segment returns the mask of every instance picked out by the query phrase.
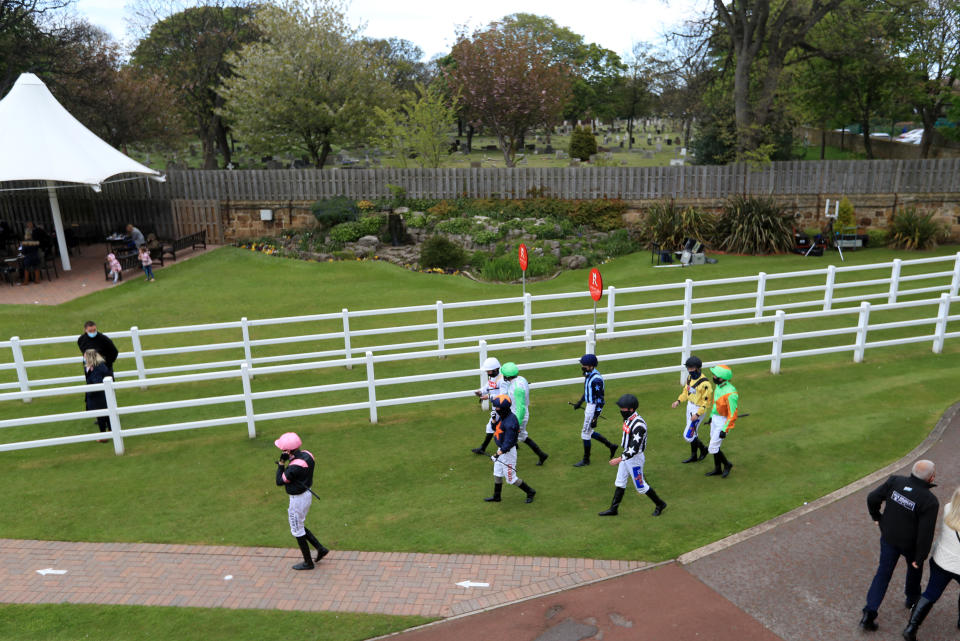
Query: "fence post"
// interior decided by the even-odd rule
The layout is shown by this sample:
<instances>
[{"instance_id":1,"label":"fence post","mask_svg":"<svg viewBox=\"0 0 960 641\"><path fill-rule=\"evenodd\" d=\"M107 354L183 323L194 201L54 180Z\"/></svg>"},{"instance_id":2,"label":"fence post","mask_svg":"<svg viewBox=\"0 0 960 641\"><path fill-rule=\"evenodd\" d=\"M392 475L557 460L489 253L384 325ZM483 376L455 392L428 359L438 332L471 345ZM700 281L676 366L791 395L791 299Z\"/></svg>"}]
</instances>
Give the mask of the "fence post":
<instances>
[{"instance_id":1,"label":"fence post","mask_svg":"<svg viewBox=\"0 0 960 641\"><path fill-rule=\"evenodd\" d=\"M373 355L372 351L366 351L365 357L367 374L368 392L370 422L376 424L377 422L377 415L376 396L374 370Z\"/></svg>"},{"instance_id":2,"label":"fence post","mask_svg":"<svg viewBox=\"0 0 960 641\"><path fill-rule=\"evenodd\" d=\"M685 282L684 296L683 311L683 320L691 320L693 291L693 279L686 279Z\"/></svg>"},{"instance_id":3,"label":"fence post","mask_svg":"<svg viewBox=\"0 0 960 641\"><path fill-rule=\"evenodd\" d=\"M895 304L897 300L900 276L902 264L902 260L898 258L894 259L891 274L891 279L888 297L888 304Z\"/></svg>"},{"instance_id":4,"label":"fence post","mask_svg":"<svg viewBox=\"0 0 960 641\"><path fill-rule=\"evenodd\" d=\"M956 297L960 291L960 251L957 254L949 292L951 297Z\"/></svg>"},{"instance_id":5,"label":"fence post","mask_svg":"<svg viewBox=\"0 0 960 641\"><path fill-rule=\"evenodd\" d=\"M250 366L244 362L241 366L241 374L245 411L247 421L248 433L250 439L256 438L256 431L251 393L250 372Z\"/></svg>"},{"instance_id":6,"label":"fence post","mask_svg":"<svg viewBox=\"0 0 960 641\"><path fill-rule=\"evenodd\" d=\"M785 318L785 312L782 310L777 310L775 316L773 341L772 346L771 365L770 374L779 374L780 370L782 355L783 341Z\"/></svg>"},{"instance_id":7,"label":"fence post","mask_svg":"<svg viewBox=\"0 0 960 641\"><path fill-rule=\"evenodd\" d=\"M585 333L585 353L595 354L596 345L596 341L595 334L593 329L587 329Z\"/></svg>"},{"instance_id":8,"label":"fence post","mask_svg":"<svg viewBox=\"0 0 960 641\"><path fill-rule=\"evenodd\" d=\"M615 316L615 287L611 285L612 286L608 286L607 294L608 298L607 311L607 326L606 331L608 334L614 332Z\"/></svg>"},{"instance_id":9,"label":"fence post","mask_svg":"<svg viewBox=\"0 0 960 641\"><path fill-rule=\"evenodd\" d=\"M763 314L765 299L765 288L767 276L766 272L760 272L758 275L755 318L759 319L762 318Z\"/></svg>"},{"instance_id":10,"label":"fence post","mask_svg":"<svg viewBox=\"0 0 960 641\"><path fill-rule=\"evenodd\" d=\"M865 349L871 304L865 301L861 303L854 355L854 362L859 363L863 361Z\"/></svg>"},{"instance_id":11,"label":"fence post","mask_svg":"<svg viewBox=\"0 0 960 641\"><path fill-rule=\"evenodd\" d=\"M479 348L480 389L482 391L487 388L487 382L486 375L483 369L483 364L487 358L487 343L485 339L480 339L478 344ZM489 410L489 400L481 400L481 408L484 410Z\"/></svg>"},{"instance_id":12,"label":"fence post","mask_svg":"<svg viewBox=\"0 0 960 641\"><path fill-rule=\"evenodd\" d=\"M30 388L26 368L19 337L15 336L11 338L11 348L16 369L19 384L21 392L28 392ZM24 397L23 402L28 403L32 400L30 397Z\"/></svg>"},{"instance_id":13,"label":"fence post","mask_svg":"<svg viewBox=\"0 0 960 641\"><path fill-rule=\"evenodd\" d=\"M437 348L441 353L439 358L444 358L444 328L443 305L442 301L438 300L436 304L437 341Z\"/></svg>"},{"instance_id":14,"label":"fence post","mask_svg":"<svg viewBox=\"0 0 960 641\"><path fill-rule=\"evenodd\" d=\"M833 264L827 267L827 276L824 295L823 311L827 311L831 310L833 298L833 293L835 280L836 268Z\"/></svg>"},{"instance_id":15,"label":"fence post","mask_svg":"<svg viewBox=\"0 0 960 641\"><path fill-rule=\"evenodd\" d=\"M138 379L141 383L140 390L146 390L149 388L145 383L145 371L139 334L139 330L137 326L133 326L131 329L131 337Z\"/></svg>"},{"instance_id":16,"label":"fence post","mask_svg":"<svg viewBox=\"0 0 960 641\"><path fill-rule=\"evenodd\" d=\"M523 310L524 318L524 341L528 342L532 340L532 298L530 293L525 293L524 296Z\"/></svg>"},{"instance_id":17,"label":"fence post","mask_svg":"<svg viewBox=\"0 0 960 641\"><path fill-rule=\"evenodd\" d=\"M241 317L241 325L244 354L244 358L248 367L253 367L249 333L249 326L247 317Z\"/></svg>"},{"instance_id":18,"label":"fence post","mask_svg":"<svg viewBox=\"0 0 960 641\"><path fill-rule=\"evenodd\" d=\"M939 305L933 345L933 353L937 354L941 353L943 348L947 323L947 319L949 315L950 302L950 298L949 294L945 293L941 295Z\"/></svg>"},{"instance_id":19,"label":"fence post","mask_svg":"<svg viewBox=\"0 0 960 641\"><path fill-rule=\"evenodd\" d=\"M342 318L344 341L345 358L350 359L352 354L351 349L351 343L349 319L349 313L347 308L342 308ZM348 363L345 369L352 369L352 363Z\"/></svg>"},{"instance_id":20,"label":"fence post","mask_svg":"<svg viewBox=\"0 0 960 641\"><path fill-rule=\"evenodd\" d=\"M113 377L104 377L103 383L105 395L113 442L116 455L124 455L124 446L119 415L117 409L117 402L115 392L113 385Z\"/></svg>"},{"instance_id":21,"label":"fence post","mask_svg":"<svg viewBox=\"0 0 960 641\"><path fill-rule=\"evenodd\" d=\"M691 320L688 319L683 322L682 339L682 344L681 365L683 365L681 372L681 386L686 382L687 373L685 365L686 361L690 357L692 348L692 336L693 324Z\"/></svg>"}]
</instances>

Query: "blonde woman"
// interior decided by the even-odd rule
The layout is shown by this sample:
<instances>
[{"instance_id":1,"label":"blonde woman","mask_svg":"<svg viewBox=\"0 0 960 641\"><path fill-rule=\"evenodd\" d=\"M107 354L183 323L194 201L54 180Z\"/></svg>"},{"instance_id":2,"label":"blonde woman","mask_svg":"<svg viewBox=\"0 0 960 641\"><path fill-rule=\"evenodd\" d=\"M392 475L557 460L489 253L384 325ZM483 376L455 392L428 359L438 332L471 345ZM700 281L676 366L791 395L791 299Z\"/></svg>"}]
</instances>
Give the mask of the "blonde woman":
<instances>
[{"instance_id":1,"label":"blonde woman","mask_svg":"<svg viewBox=\"0 0 960 641\"><path fill-rule=\"evenodd\" d=\"M95 349L87 349L84 353L85 376L87 384L95 384L102 383L104 378L111 375L108 365L102 356ZM85 393L86 410L92 410L107 409L105 392L101 391ZM100 416L96 419L101 432L110 432L109 418L105 416ZM108 442L105 438L98 442Z\"/></svg>"},{"instance_id":2,"label":"blonde woman","mask_svg":"<svg viewBox=\"0 0 960 641\"><path fill-rule=\"evenodd\" d=\"M960 486L952 494L951 502L946 505L939 537L930 560L930 576L926 589L912 611L907 628L903 632L903 637L908 641L916 641L918 629L951 580L955 580L960 584Z\"/></svg>"}]
</instances>

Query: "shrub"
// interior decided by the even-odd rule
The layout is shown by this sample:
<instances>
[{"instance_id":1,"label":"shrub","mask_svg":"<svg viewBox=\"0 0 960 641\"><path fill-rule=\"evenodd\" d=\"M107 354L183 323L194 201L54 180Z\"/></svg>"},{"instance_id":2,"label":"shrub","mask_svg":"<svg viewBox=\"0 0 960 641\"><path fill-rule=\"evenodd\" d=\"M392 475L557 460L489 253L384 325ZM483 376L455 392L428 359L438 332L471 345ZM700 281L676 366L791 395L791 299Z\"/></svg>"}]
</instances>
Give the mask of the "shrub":
<instances>
[{"instance_id":1,"label":"shrub","mask_svg":"<svg viewBox=\"0 0 960 641\"><path fill-rule=\"evenodd\" d=\"M377 208L376 204L368 200L361 200L356 203L357 207L360 211L365 213L373 210Z\"/></svg>"},{"instance_id":2,"label":"shrub","mask_svg":"<svg viewBox=\"0 0 960 641\"><path fill-rule=\"evenodd\" d=\"M691 207L681 208L671 201L665 201L655 204L648 209L644 221L643 237L648 243L656 244L668 249L679 248L687 238L695 238L699 241L705 243L712 237L714 222L714 217L710 214Z\"/></svg>"},{"instance_id":3,"label":"shrub","mask_svg":"<svg viewBox=\"0 0 960 641\"><path fill-rule=\"evenodd\" d=\"M604 245L607 256L612 257L616 257L632 253L641 249L641 246L631 238L629 232L624 229L612 231Z\"/></svg>"},{"instance_id":4,"label":"shrub","mask_svg":"<svg viewBox=\"0 0 960 641\"><path fill-rule=\"evenodd\" d=\"M871 247L881 247L886 245L888 241L888 233L884 230L871 229L867 231L868 239L868 245Z\"/></svg>"},{"instance_id":5,"label":"shrub","mask_svg":"<svg viewBox=\"0 0 960 641\"><path fill-rule=\"evenodd\" d=\"M365 235L364 229L359 222L353 221L339 224L335 226L331 229L328 237L331 242L342 247L343 243L353 242Z\"/></svg>"},{"instance_id":6,"label":"shrub","mask_svg":"<svg viewBox=\"0 0 960 641\"><path fill-rule=\"evenodd\" d=\"M588 161L591 155L597 153L597 144L593 133L580 127L573 129L569 146L569 154L571 158L578 158L582 161Z\"/></svg>"},{"instance_id":7,"label":"shrub","mask_svg":"<svg viewBox=\"0 0 960 641\"><path fill-rule=\"evenodd\" d=\"M574 225L587 225L602 231L609 231L623 227L622 215L627 209L627 203L617 199L596 199L594 200L586 200L574 201L568 217Z\"/></svg>"},{"instance_id":8,"label":"shrub","mask_svg":"<svg viewBox=\"0 0 960 641\"><path fill-rule=\"evenodd\" d=\"M473 270L479 273L491 258L491 254L482 250L478 250L472 253L468 261L469 265L473 268Z\"/></svg>"},{"instance_id":9,"label":"shrub","mask_svg":"<svg viewBox=\"0 0 960 641\"><path fill-rule=\"evenodd\" d=\"M442 200L440 202L426 209L426 213L434 217L443 219L444 218L448 218L456 213L457 209L450 201Z\"/></svg>"},{"instance_id":10,"label":"shrub","mask_svg":"<svg viewBox=\"0 0 960 641\"><path fill-rule=\"evenodd\" d=\"M789 252L793 245L792 218L783 212L773 199L736 196L730 200L715 225L713 246L720 250L735 253L756 255Z\"/></svg>"},{"instance_id":11,"label":"shrub","mask_svg":"<svg viewBox=\"0 0 960 641\"><path fill-rule=\"evenodd\" d=\"M488 245L494 242L500 238L500 233L497 231L482 229L475 232L471 235L473 242L479 245Z\"/></svg>"},{"instance_id":12,"label":"shrub","mask_svg":"<svg viewBox=\"0 0 960 641\"><path fill-rule=\"evenodd\" d=\"M343 260L353 260L357 257L351 252L345 251L333 251L332 254L336 259Z\"/></svg>"},{"instance_id":13,"label":"shrub","mask_svg":"<svg viewBox=\"0 0 960 641\"><path fill-rule=\"evenodd\" d=\"M382 214L375 214L366 216L357 221L358 227L361 233L359 237L370 235L379 236L381 230L386 223L386 216Z\"/></svg>"},{"instance_id":14,"label":"shrub","mask_svg":"<svg viewBox=\"0 0 960 641\"><path fill-rule=\"evenodd\" d=\"M419 264L421 268L461 269L465 261L465 251L457 245L442 236L433 236L422 244Z\"/></svg>"},{"instance_id":15,"label":"shrub","mask_svg":"<svg viewBox=\"0 0 960 641\"><path fill-rule=\"evenodd\" d=\"M435 227L436 231L451 234L469 234L474 230L475 224L472 218L453 218L440 221Z\"/></svg>"},{"instance_id":16,"label":"shrub","mask_svg":"<svg viewBox=\"0 0 960 641\"><path fill-rule=\"evenodd\" d=\"M888 228L889 246L896 249L919 250L934 249L938 243L947 237L947 229L939 222L933 220L934 213L924 214L917 212L915 208L909 207L904 209L893 217Z\"/></svg>"},{"instance_id":17,"label":"shrub","mask_svg":"<svg viewBox=\"0 0 960 641\"><path fill-rule=\"evenodd\" d=\"M406 191L402 186L391 184L387 184L387 188L391 193L390 202L392 208L397 208L405 205L407 200L406 195L407 197Z\"/></svg>"},{"instance_id":18,"label":"shrub","mask_svg":"<svg viewBox=\"0 0 960 641\"><path fill-rule=\"evenodd\" d=\"M359 210L356 203L350 199L345 197L335 197L330 199L317 201L310 207L319 224L327 228L330 228L342 223L358 220Z\"/></svg>"},{"instance_id":19,"label":"shrub","mask_svg":"<svg viewBox=\"0 0 960 641\"><path fill-rule=\"evenodd\" d=\"M428 220L426 216L422 214L418 214L406 219L406 226L411 228L418 229L428 228Z\"/></svg>"},{"instance_id":20,"label":"shrub","mask_svg":"<svg viewBox=\"0 0 960 641\"><path fill-rule=\"evenodd\" d=\"M843 197L838 208L838 218L835 223L835 227L837 231L841 231L845 228L856 227L856 221L854 208L851 202L845 197Z\"/></svg>"}]
</instances>

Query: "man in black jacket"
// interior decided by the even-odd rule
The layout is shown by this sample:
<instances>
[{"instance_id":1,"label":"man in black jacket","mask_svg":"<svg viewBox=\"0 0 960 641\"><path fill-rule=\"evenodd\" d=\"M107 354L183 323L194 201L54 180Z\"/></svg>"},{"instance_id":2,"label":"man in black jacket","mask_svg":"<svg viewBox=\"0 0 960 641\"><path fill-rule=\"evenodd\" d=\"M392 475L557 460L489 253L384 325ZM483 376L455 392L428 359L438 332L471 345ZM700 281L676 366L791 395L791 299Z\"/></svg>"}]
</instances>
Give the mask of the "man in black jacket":
<instances>
[{"instance_id":1,"label":"man in black jacket","mask_svg":"<svg viewBox=\"0 0 960 641\"><path fill-rule=\"evenodd\" d=\"M876 620L878 611L899 558L903 556L907 563L905 595L907 609L912 608L920 596L923 563L930 550L935 530L939 506L938 500L929 489L934 487L935 467L930 460L921 460L914 464L910 477L892 476L883 484L868 495L867 502L871 518L878 523L881 533L881 553L877 571L870 586L860 625L864 630L877 630ZM884 502L886 506L881 514L881 507Z\"/></svg>"},{"instance_id":2,"label":"man in black jacket","mask_svg":"<svg viewBox=\"0 0 960 641\"><path fill-rule=\"evenodd\" d=\"M102 356L109 370L111 377L114 377L113 366L118 356L118 350L110 338L106 335L98 332L95 321L89 320L84 324L84 333L79 336L77 343L82 355L89 349L94 349Z\"/></svg>"}]
</instances>

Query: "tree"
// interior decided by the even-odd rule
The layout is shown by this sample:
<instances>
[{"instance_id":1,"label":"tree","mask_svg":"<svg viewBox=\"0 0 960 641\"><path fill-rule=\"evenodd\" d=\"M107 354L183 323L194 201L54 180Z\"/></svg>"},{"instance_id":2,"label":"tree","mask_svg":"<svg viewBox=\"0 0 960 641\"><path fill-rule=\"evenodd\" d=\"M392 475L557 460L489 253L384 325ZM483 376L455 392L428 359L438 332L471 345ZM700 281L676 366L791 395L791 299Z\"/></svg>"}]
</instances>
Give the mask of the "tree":
<instances>
[{"instance_id":1,"label":"tree","mask_svg":"<svg viewBox=\"0 0 960 641\"><path fill-rule=\"evenodd\" d=\"M960 3L956 0L913 0L909 5L904 25L909 43L903 52L913 80L909 90L912 104L922 120L924 131L921 143L921 157L928 157L937 121L955 99L954 93L956 85L960 79Z\"/></svg>"},{"instance_id":2,"label":"tree","mask_svg":"<svg viewBox=\"0 0 960 641\"><path fill-rule=\"evenodd\" d=\"M413 43L407 40L393 37L388 39L379 39L367 38L363 39L364 44L369 47L373 55L381 59L387 63L390 84L399 92L415 92L418 84L428 85L432 78L429 66L423 62L423 51Z\"/></svg>"},{"instance_id":3,"label":"tree","mask_svg":"<svg viewBox=\"0 0 960 641\"><path fill-rule=\"evenodd\" d=\"M71 25L64 26L57 23L51 16L69 5L72 0L0 0L0 95L5 95L22 72L43 73L58 59L55 51L64 39L69 40Z\"/></svg>"},{"instance_id":4,"label":"tree","mask_svg":"<svg viewBox=\"0 0 960 641\"><path fill-rule=\"evenodd\" d=\"M256 26L264 35L264 40L247 45L229 61L236 66L236 75L226 79L221 94L226 101L220 112L235 128L238 136L250 149L264 153L295 149L306 153L317 168L322 168L334 144L365 142L371 134L375 105L391 104L393 93L388 81L390 68L358 39L358 30L348 23L341 5L331 0L288 0L280 5L266 7L258 13Z\"/></svg>"},{"instance_id":5,"label":"tree","mask_svg":"<svg viewBox=\"0 0 960 641\"><path fill-rule=\"evenodd\" d=\"M716 18L724 31L728 60L732 60L734 68L733 93L738 155L749 155L758 151L769 133L764 131L776 117L775 101L785 66L803 59L803 55L793 55L799 50L813 49L806 41L807 34L822 18L846 0L809 0L802 2L787 0L734 0L728 4L721 0L713 0Z\"/></svg>"},{"instance_id":6,"label":"tree","mask_svg":"<svg viewBox=\"0 0 960 641\"><path fill-rule=\"evenodd\" d=\"M218 111L224 104L219 92L224 81L232 75L233 70L228 58L245 44L259 40L260 33L253 24L254 6L246 4L227 4L230 0L211 0L210 4L183 9L154 23L147 34L137 45L132 54L132 64L146 75L158 75L178 94L180 106L192 122L194 130L201 140L205 169L217 168L217 152L223 157L225 166L230 162L231 151L227 136L228 130ZM151 10L148 5L140 4L140 12L149 14Z\"/></svg>"},{"instance_id":7,"label":"tree","mask_svg":"<svg viewBox=\"0 0 960 641\"><path fill-rule=\"evenodd\" d=\"M551 126L559 119L563 106L569 97L568 68L550 58L548 49L536 37L493 24L487 30L474 32L471 37L461 33L452 51L453 63L446 68L448 83L460 95L469 119L490 129L498 139L507 167L513 167L517 146L527 132L538 126Z\"/></svg>"},{"instance_id":8,"label":"tree","mask_svg":"<svg viewBox=\"0 0 960 641\"><path fill-rule=\"evenodd\" d=\"M408 157L412 155L420 168L438 168L444 155L448 153L450 133L455 121L455 108L449 104L440 86L434 85L428 88L419 84L415 88L416 94L407 94L399 109L386 110L378 106L373 107L380 123L380 141L383 146L392 150L400 161L402 167L406 167Z\"/></svg>"}]
</instances>

